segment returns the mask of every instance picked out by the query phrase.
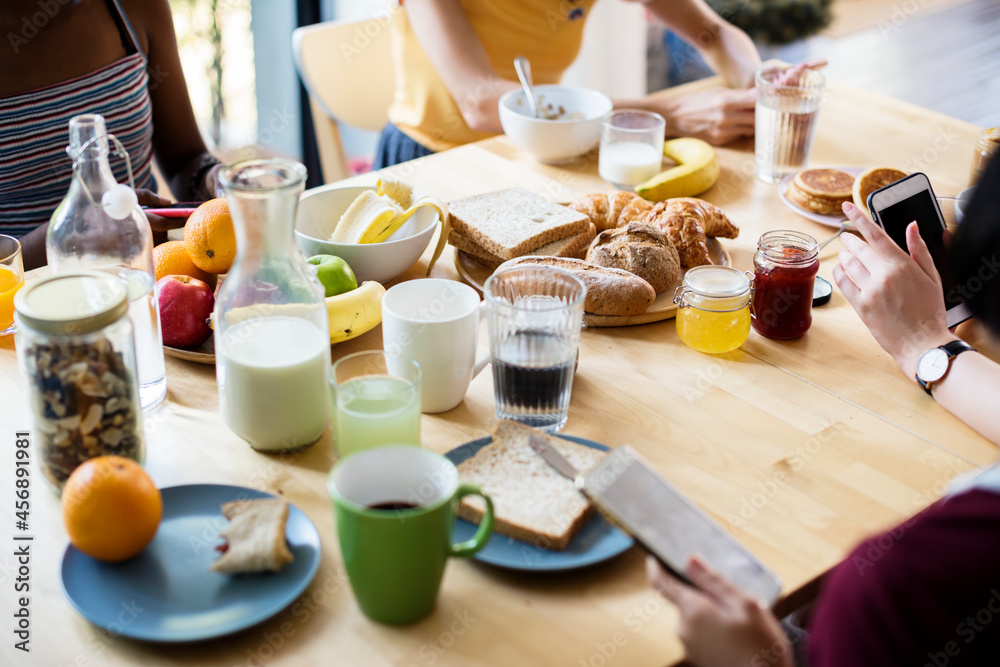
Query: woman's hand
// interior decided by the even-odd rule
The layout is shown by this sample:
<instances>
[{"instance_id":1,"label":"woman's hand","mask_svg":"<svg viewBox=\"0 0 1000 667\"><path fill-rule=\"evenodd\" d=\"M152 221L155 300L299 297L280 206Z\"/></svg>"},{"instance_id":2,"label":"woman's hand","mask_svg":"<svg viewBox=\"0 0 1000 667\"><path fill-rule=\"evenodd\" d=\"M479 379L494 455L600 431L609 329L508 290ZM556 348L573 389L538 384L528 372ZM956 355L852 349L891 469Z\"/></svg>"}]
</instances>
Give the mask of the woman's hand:
<instances>
[{"instance_id":1,"label":"woman's hand","mask_svg":"<svg viewBox=\"0 0 1000 667\"><path fill-rule=\"evenodd\" d=\"M650 100L650 109L663 115L667 123L666 132L668 136L692 136L716 145L725 144L740 138L754 136L754 112L756 95L754 89L733 89L717 87L689 93L680 97Z\"/></svg>"},{"instance_id":2,"label":"woman's hand","mask_svg":"<svg viewBox=\"0 0 1000 667\"><path fill-rule=\"evenodd\" d=\"M844 212L869 243L848 234L840 236L844 247L839 256L840 262L834 269L833 276L838 286L882 348L892 355L904 373L912 377L915 373L917 359L924 351L955 339L948 330L941 280L915 222L906 227L906 239L910 254L906 253L881 229L853 204L844 203Z\"/></svg>"},{"instance_id":3,"label":"woman's hand","mask_svg":"<svg viewBox=\"0 0 1000 667\"><path fill-rule=\"evenodd\" d=\"M652 557L647 557L647 575L653 587L665 597L676 604L681 614L679 636L685 647L688 662L701 667L757 667L761 665L776 667L793 667L792 649L776 617L698 558L692 556L687 567L687 575L698 588L693 588L670 574Z\"/></svg>"},{"instance_id":4,"label":"woman's hand","mask_svg":"<svg viewBox=\"0 0 1000 667\"><path fill-rule=\"evenodd\" d=\"M147 213L146 216L149 221L150 227L153 232L165 232L169 230L183 227L187 218L173 218L163 217ZM136 193L140 206L144 206L152 208L167 208L173 203L168 199L160 196L148 190L142 189L137 189Z\"/></svg>"}]
</instances>

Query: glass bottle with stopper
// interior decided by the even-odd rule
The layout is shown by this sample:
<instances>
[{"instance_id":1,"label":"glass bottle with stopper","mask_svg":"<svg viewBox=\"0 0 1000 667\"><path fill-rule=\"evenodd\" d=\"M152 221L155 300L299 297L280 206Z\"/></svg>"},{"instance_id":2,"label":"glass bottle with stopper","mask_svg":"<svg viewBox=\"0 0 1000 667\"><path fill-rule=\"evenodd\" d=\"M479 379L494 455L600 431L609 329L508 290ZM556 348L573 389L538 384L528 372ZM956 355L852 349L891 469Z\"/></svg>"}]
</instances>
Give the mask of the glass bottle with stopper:
<instances>
[{"instance_id":1,"label":"glass bottle with stopper","mask_svg":"<svg viewBox=\"0 0 1000 667\"><path fill-rule=\"evenodd\" d=\"M70 144L66 150L73 162L73 175L68 192L50 220L46 238L47 261L54 274L82 270L98 270L117 275L128 286L129 316L134 329L140 400L143 409L151 407L162 401L166 391L165 370L152 256L152 235L147 218L138 204L130 160L127 152L117 138L106 131L104 118L96 113L72 117L69 126ZM117 183L109 162L112 144L116 155L125 161L130 185Z\"/></svg>"}]
</instances>

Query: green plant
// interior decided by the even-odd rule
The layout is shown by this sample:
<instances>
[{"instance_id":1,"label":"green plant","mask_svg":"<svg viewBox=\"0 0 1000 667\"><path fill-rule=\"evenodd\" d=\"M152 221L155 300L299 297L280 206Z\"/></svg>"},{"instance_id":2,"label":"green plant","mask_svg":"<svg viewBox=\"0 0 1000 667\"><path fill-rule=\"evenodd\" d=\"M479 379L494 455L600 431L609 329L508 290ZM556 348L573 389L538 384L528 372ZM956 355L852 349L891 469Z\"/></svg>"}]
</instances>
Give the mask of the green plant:
<instances>
[{"instance_id":1,"label":"green plant","mask_svg":"<svg viewBox=\"0 0 1000 667\"><path fill-rule=\"evenodd\" d=\"M774 45L784 45L817 34L830 23L832 17L831 6L833 0L708 0L708 4L725 19L743 30L756 42Z\"/></svg>"}]
</instances>

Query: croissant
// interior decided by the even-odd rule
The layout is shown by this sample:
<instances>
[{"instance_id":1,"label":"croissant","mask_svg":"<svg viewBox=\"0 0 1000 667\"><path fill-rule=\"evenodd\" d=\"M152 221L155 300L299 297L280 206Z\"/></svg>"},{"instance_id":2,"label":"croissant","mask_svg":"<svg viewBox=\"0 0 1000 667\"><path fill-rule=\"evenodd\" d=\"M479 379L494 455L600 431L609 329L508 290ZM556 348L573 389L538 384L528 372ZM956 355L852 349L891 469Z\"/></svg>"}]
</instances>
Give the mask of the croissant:
<instances>
[{"instance_id":1,"label":"croissant","mask_svg":"<svg viewBox=\"0 0 1000 667\"><path fill-rule=\"evenodd\" d=\"M734 239L738 237L739 227L730 221L721 208L704 200L690 197L668 199L668 203L673 202L676 207L691 208L691 214L697 216L706 236L711 237L720 237Z\"/></svg>"},{"instance_id":2,"label":"croissant","mask_svg":"<svg viewBox=\"0 0 1000 667\"><path fill-rule=\"evenodd\" d=\"M657 204L649 213L646 222L661 229L671 241L679 253L681 266L685 269L712 263L709 257L704 229L701 223L700 208L672 199Z\"/></svg>"},{"instance_id":3,"label":"croissant","mask_svg":"<svg viewBox=\"0 0 1000 667\"><path fill-rule=\"evenodd\" d=\"M632 192L624 191L617 191L612 193L603 193L588 195L571 204L569 207L588 216L597 229L598 233L605 230L624 226L631 222L641 222L653 207L651 203Z\"/></svg>"}]
</instances>

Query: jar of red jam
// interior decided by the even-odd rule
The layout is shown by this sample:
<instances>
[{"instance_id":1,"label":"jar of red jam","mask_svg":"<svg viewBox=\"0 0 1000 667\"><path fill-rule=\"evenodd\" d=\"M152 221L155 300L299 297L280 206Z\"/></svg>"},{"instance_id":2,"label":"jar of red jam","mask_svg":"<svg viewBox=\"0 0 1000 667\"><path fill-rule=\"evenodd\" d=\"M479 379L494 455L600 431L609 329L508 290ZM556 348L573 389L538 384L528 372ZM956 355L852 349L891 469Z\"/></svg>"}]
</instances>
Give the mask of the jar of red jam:
<instances>
[{"instance_id":1,"label":"jar of red jam","mask_svg":"<svg viewBox=\"0 0 1000 667\"><path fill-rule=\"evenodd\" d=\"M788 230L778 230L765 233L759 240L757 251L754 257L754 294L752 304L752 326L761 335L776 339L792 339L802 336L809 329L812 320L811 311L814 284L819 266L817 241L807 234Z\"/></svg>"}]
</instances>

